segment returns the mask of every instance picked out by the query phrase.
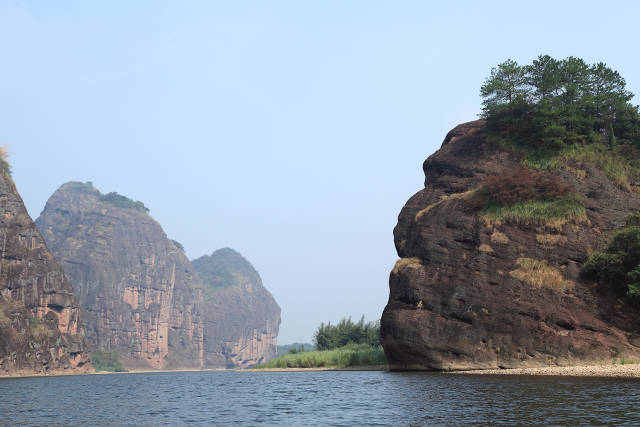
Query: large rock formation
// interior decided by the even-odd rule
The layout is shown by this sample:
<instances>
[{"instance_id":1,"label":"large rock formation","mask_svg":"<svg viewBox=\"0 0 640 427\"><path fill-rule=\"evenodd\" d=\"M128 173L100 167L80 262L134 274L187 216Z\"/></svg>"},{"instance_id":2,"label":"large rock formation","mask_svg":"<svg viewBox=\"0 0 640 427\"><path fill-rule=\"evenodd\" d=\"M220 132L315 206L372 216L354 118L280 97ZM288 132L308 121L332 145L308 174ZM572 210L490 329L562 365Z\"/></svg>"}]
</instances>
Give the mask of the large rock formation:
<instances>
[{"instance_id":1,"label":"large rock formation","mask_svg":"<svg viewBox=\"0 0 640 427\"><path fill-rule=\"evenodd\" d=\"M22 200L11 178L4 172L0 172L0 371L0 375L22 373L26 374L41 373L78 373L91 371L78 301L74 295L72 287L62 268L48 250L44 240L26 210Z\"/></svg>"},{"instance_id":2,"label":"large rock formation","mask_svg":"<svg viewBox=\"0 0 640 427\"><path fill-rule=\"evenodd\" d=\"M203 256L193 261L194 268L204 285L204 300L203 309L205 349L205 362L207 366L245 367L262 363L276 356L277 348L277 337L280 321L280 308L272 296L264 286L258 273L249 262L237 252L227 247L216 251L210 256Z\"/></svg>"},{"instance_id":3,"label":"large rock formation","mask_svg":"<svg viewBox=\"0 0 640 427\"><path fill-rule=\"evenodd\" d=\"M606 245L609 231L619 228L628 214L640 208L639 196L614 184L601 170L586 162L570 164L553 172L561 182L583 195L587 219L538 225L517 224L512 222L492 223L482 221L467 192L478 188L484 177L518 166L521 159L518 154L501 149L498 145L488 142L483 133L484 121L475 121L458 126L447 135L440 149L424 162L425 188L411 197L400 213L394 232L395 245L400 258L390 276L390 297L381 320L381 338L391 369L461 370L506 367L526 367L597 362L611 363L614 358L640 358L640 324L637 310L607 288L585 280L580 275L581 267L590 253ZM544 271L565 285L554 289L544 279L536 284L535 277L527 277L525 261L544 267Z\"/></svg>"},{"instance_id":4,"label":"large rock formation","mask_svg":"<svg viewBox=\"0 0 640 427\"><path fill-rule=\"evenodd\" d=\"M202 290L189 261L177 244L169 240L159 224L149 216L143 204L113 193L103 195L89 183L70 182L62 186L51 196L36 223L53 253L62 263L80 300L85 321L87 337L92 348L117 350L126 368L157 368L202 367L204 363L203 328L198 307Z\"/></svg>"}]
</instances>

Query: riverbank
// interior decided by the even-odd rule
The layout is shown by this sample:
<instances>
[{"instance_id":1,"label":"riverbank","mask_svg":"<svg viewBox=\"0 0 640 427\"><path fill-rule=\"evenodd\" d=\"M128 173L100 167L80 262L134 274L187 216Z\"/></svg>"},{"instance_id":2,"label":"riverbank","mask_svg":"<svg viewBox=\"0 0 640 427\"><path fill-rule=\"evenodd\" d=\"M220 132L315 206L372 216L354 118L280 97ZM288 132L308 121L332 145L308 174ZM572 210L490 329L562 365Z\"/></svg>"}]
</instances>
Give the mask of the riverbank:
<instances>
[{"instance_id":1,"label":"riverbank","mask_svg":"<svg viewBox=\"0 0 640 427\"><path fill-rule=\"evenodd\" d=\"M510 375L533 376L555 376L588 377L635 378L640 378L640 363L632 364L592 365L563 367L517 368L442 372L443 375ZM13 378L52 377L65 376L130 374L151 373L200 372L209 371L260 372L310 372L333 371L388 371L388 365L369 365L365 366L335 367L289 368L266 368L226 369L222 368L214 369L140 370L131 370L127 372L72 372L58 371L50 373L38 373L23 371L10 374L0 375L0 379Z\"/></svg>"},{"instance_id":2,"label":"riverbank","mask_svg":"<svg viewBox=\"0 0 640 427\"><path fill-rule=\"evenodd\" d=\"M188 372L224 371L228 369L222 368L210 368L206 369L177 369L171 370L161 369L155 370L153 369L129 370L125 372L114 372L106 371L88 372L58 371L43 373L38 373L31 371L21 371L13 372L10 374L0 374L0 379L11 378L26 378L49 377L74 376L93 375L119 375L147 373L165 373Z\"/></svg>"},{"instance_id":3,"label":"riverbank","mask_svg":"<svg viewBox=\"0 0 640 427\"><path fill-rule=\"evenodd\" d=\"M528 368L499 369L463 371L448 372L448 374L494 375L513 375L536 376L561 376L584 377L601 377L624 378L640 378L640 363L634 364L587 365L581 366Z\"/></svg>"},{"instance_id":4,"label":"riverbank","mask_svg":"<svg viewBox=\"0 0 640 427\"><path fill-rule=\"evenodd\" d=\"M307 372L330 371L388 371L388 365L367 365L365 366L334 367L329 367L291 368L259 368L237 369L233 370L237 372Z\"/></svg>"}]
</instances>

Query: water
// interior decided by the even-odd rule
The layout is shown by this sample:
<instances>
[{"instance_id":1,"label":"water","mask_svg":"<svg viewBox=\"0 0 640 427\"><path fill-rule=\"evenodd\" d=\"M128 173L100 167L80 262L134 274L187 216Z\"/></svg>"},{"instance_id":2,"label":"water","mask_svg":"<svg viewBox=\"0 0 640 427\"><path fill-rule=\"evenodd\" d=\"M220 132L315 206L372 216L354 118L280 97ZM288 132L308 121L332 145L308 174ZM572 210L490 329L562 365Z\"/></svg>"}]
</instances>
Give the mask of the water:
<instances>
[{"instance_id":1,"label":"water","mask_svg":"<svg viewBox=\"0 0 640 427\"><path fill-rule=\"evenodd\" d=\"M581 378L449 375L428 373L350 372L265 372L251 373L224 371L204 372L188 372L9 379L0 379L0 424L7 425L335 425L422 425L499 424L562 425L575 424L640 425L640 380Z\"/></svg>"}]
</instances>

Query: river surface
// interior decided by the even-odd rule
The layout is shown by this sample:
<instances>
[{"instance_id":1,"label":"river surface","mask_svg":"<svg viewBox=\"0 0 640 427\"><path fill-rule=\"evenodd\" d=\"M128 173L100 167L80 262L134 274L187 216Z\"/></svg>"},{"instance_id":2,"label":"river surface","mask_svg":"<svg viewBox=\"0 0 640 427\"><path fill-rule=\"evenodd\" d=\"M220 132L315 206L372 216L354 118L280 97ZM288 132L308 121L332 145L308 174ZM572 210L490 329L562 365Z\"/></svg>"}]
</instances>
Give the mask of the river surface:
<instances>
[{"instance_id":1,"label":"river surface","mask_svg":"<svg viewBox=\"0 0 640 427\"><path fill-rule=\"evenodd\" d=\"M449 425L476 424L565 425L569 424L640 425L640 380L586 378L453 375L430 373L352 372L258 372L205 371L197 372L153 373L0 379L0 425L328 425Z\"/></svg>"}]
</instances>

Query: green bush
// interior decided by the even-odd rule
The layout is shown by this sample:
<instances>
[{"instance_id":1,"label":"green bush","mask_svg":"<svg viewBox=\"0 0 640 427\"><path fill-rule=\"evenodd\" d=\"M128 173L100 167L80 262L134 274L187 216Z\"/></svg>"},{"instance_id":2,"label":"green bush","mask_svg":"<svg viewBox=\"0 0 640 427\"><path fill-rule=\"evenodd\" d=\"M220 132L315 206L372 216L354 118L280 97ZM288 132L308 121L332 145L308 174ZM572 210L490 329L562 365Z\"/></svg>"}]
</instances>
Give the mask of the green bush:
<instances>
[{"instance_id":1,"label":"green bush","mask_svg":"<svg viewBox=\"0 0 640 427\"><path fill-rule=\"evenodd\" d=\"M97 350L92 354L91 359L93 365L96 371L119 372L128 372L124 368L119 360L118 353L114 350Z\"/></svg>"},{"instance_id":2,"label":"green bush","mask_svg":"<svg viewBox=\"0 0 640 427\"><path fill-rule=\"evenodd\" d=\"M583 267L582 273L585 278L595 280L610 287L619 292L635 298L640 297L640 226L635 225L638 219L638 213L628 216L625 222L627 226L615 233L612 237L609 244L604 250L591 255Z\"/></svg>"},{"instance_id":3,"label":"green bush","mask_svg":"<svg viewBox=\"0 0 640 427\"><path fill-rule=\"evenodd\" d=\"M359 366L386 365L387 361L381 345L372 346L367 344L351 344L331 350L317 351L308 351L291 353L272 360L264 364L257 367L258 369L269 368L285 369L290 368L319 368L323 367L332 368L341 368Z\"/></svg>"},{"instance_id":4,"label":"green bush","mask_svg":"<svg viewBox=\"0 0 640 427\"><path fill-rule=\"evenodd\" d=\"M110 193L100 196L99 200L120 208L126 208L149 212L149 210L142 202L133 200L121 195L116 192L110 192Z\"/></svg>"},{"instance_id":5,"label":"green bush","mask_svg":"<svg viewBox=\"0 0 640 427\"><path fill-rule=\"evenodd\" d=\"M173 244L181 251L184 252L185 250L183 245L179 242L175 240L171 239L170 239Z\"/></svg>"},{"instance_id":6,"label":"green bush","mask_svg":"<svg viewBox=\"0 0 640 427\"><path fill-rule=\"evenodd\" d=\"M363 316L357 323L352 321L351 317L342 319L335 325L322 323L315 332L313 337L314 345L317 350L329 350L345 346L350 343L359 344L366 344L370 346L375 346L380 344L380 326L379 321L366 323Z\"/></svg>"},{"instance_id":7,"label":"green bush","mask_svg":"<svg viewBox=\"0 0 640 427\"><path fill-rule=\"evenodd\" d=\"M96 189L91 181L84 182L74 182L76 181L65 184L64 188L68 190L77 192L81 193L96 194L100 194L99 190Z\"/></svg>"}]
</instances>

